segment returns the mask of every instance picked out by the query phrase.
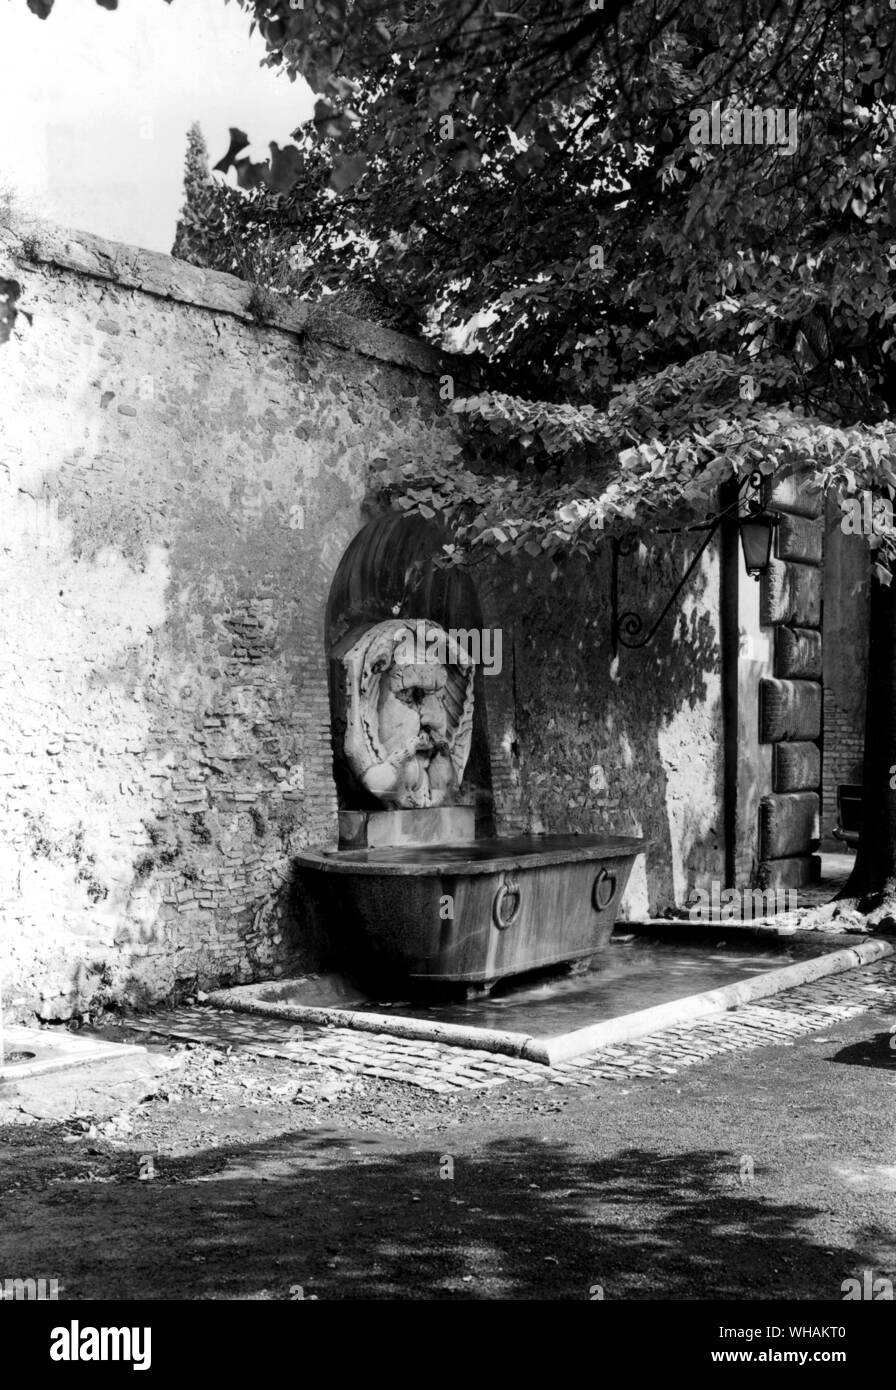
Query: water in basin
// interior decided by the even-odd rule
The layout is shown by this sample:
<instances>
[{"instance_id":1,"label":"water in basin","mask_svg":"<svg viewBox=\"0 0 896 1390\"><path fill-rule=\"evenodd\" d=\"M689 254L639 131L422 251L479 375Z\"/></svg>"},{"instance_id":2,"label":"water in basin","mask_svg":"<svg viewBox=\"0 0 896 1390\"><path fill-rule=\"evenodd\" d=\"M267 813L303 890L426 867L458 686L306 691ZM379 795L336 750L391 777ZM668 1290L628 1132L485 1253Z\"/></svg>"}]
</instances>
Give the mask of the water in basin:
<instances>
[{"instance_id":1,"label":"water in basin","mask_svg":"<svg viewBox=\"0 0 896 1390\"><path fill-rule=\"evenodd\" d=\"M414 996L404 992L373 998L338 976L273 983L263 997L276 1002L317 1005L500 1029L537 1036L551 1036L719 987L834 950L843 944L823 938L772 940L721 934L705 939L688 938L660 939L642 935L626 936L622 929L585 975L541 973L498 984L490 995L468 1000L450 994Z\"/></svg>"}]
</instances>

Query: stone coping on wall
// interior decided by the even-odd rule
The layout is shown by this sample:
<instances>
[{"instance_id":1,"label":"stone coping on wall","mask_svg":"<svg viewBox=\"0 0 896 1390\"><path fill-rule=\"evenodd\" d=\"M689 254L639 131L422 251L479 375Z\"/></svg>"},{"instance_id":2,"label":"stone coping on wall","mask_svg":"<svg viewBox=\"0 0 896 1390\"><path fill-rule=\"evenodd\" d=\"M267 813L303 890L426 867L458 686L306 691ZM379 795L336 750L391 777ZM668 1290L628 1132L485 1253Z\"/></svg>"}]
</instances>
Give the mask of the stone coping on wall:
<instances>
[{"instance_id":1,"label":"stone coping on wall","mask_svg":"<svg viewBox=\"0 0 896 1390\"><path fill-rule=\"evenodd\" d=\"M257 311L250 307L253 286L228 273L201 268L162 253L108 240L92 233L64 228L52 223L21 218L15 226L0 226L0 253L37 264L45 264L210 311L229 314L251 323L258 323ZM450 370L456 379L472 383L476 374L474 364L467 359L445 354L420 340L328 307L325 303L295 300L273 307L271 314L263 316L262 325L300 336L311 333L317 339L365 356L413 369L423 374L438 376Z\"/></svg>"}]
</instances>

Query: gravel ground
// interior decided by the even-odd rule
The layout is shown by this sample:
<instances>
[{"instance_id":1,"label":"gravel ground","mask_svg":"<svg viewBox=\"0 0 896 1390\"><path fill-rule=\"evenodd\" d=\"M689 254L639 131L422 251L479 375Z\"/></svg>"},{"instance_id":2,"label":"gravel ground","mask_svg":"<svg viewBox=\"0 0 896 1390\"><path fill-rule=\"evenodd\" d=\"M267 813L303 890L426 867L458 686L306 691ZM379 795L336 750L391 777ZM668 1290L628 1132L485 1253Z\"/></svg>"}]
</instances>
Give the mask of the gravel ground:
<instances>
[{"instance_id":1,"label":"gravel ground","mask_svg":"<svg viewBox=\"0 0 896 1390\"><path fill-rule=\"evenodd\" d=\"M842 1281L867 1269L896 1280L896 1064L886 1036L893 1019L870 1012L794 1044L717 1058L662 1080L610 1082L589 1090L513 1085L477 1094L441 1096L406 1085L198 1046L153 1049L148 1058L63 1073L0 1096L0 1277L57 1277L61 1297L237 1299L590 1299L742 1299L840 1300Z\"/></svg>"}]
</instances>

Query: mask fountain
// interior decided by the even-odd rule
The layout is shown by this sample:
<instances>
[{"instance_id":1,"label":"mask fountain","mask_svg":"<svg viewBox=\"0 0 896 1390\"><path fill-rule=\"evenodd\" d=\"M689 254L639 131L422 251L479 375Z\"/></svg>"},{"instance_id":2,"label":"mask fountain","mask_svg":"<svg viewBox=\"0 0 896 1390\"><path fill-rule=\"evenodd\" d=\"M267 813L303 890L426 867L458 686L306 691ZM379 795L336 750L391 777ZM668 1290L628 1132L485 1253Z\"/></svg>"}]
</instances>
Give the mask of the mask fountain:
<instances>
[{"instance_id":1,"label":"mask fountain","mask_svg":"<svg viewBox=\"0 0 896 1390\"><path fill-rule=\"evenodd\" d=\"M635 856L646 847L641 838L568 834L501 837L477 832L476 796L464 782L477 717L477 684L482 688L468 630L447 629L429 617L396 617L350 623L342 637L331 643L331 700L335 765L343 806L339 813L339 849L296 855L300 891L349 961L368 976L443 985L462 985L476 993L509 976L558 965L584 968L609 939ZM419 610L420 589L404 607Z\"/></svg>"}]
</instances>

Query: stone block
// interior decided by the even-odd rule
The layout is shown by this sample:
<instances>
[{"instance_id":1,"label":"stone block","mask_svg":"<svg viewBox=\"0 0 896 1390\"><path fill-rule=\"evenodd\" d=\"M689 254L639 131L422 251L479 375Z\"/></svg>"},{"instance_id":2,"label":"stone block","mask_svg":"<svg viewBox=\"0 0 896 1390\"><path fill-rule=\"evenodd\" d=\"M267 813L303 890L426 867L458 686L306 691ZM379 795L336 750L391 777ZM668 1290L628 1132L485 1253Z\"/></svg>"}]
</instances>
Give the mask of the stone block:
<instances>
[{"instance_id":1,"label":"stone block","mask_svg":"<svg viewBox=\"0 0 896 1390\"><path fill-rule=\"evenodd\" d=\"M799 680L795 681L764 678L760 682L760 741L776 743L784 740L797 741L817 739L821 734L822 688L819 683Z\"/></svg>"},{"instance_id":2,"label":"stone block","mask_svg":"<svg viewBox=\"0 0 896 1390\"><path fill-rule=\"evenodd\" d=\"M757 875L758 886L763 889L792 888L806 887L818 882L820 878L820 856L813 854L764 861L759 864Z\"/></svg>"},{"instance_id":3,"label":"stone block","mask_svg":"<svg viewBox=\"0 0 896 1390\"><path fill-rule=\"evenodd\" d=\"M773 756L773 786L776 793L818 789L821 779L821 759L819 747L814 742L780 742L775 745Z\"/></svg>"},{"instance_id":4,"label":"stone block","mask_svg":"<svg viewBox=\"0 0 896 1390\"><path fill-rule=\"evenodd\" d=\"M782 626L775 631L775 675L780 678L801 678L821 681L822 676L822 636L820 631L804 628L790 628Z\"/></svg>"},{"instance_id":5,"label":"stone block","mask_svg":"<svg viewBox=\"0 0 896 1390\"><path fill-rule=\"evenodd\" d=\"M358 811L344 810L339 812L339 847L343 849L414 847L474 841L475 837L475 807L443 806L426 808L374 811Z\"/></svg>"},{"instance_id":6,"label":"stone block","mask_svg":"<svg viewBox=\"0 0 896 1390\"><path fill-rule=\"evenodd\" d=\"M809 518L818 518L822 516L824 504L822 491L813 483L812 475L808 473L791 475L778 481L769 494L766 504L769 508Z\"/></svg>"},{"instance_id":7,"label":"stone block","mask_svg":"<svg viewBox=\"0 0 896 1390\"><path fill-rule=\"evenodd\" d=\"M816 792L805 791L768 795L761 800L759 811L759 854L762 861L805 856L817 847L818 835L819 798Z\"/></svg>"},{"instance_id":8,"label":"stone block","mask_svg":"<svg viewBox=\"0 0 896 1390\"><path fill-rule=\"evenodd\" d=\"M823 561L823 521L783 513L776 531L776 554L778 558L817 565Z\"/></svg>"},{"instance_id":9,"label":"stone block","mask_svg":"<svg viewBox=\"0 0 896 1390\"><path fill-rule=\"evenodd\" d=\"M822 571L819 567L788 561L772 559L761 579L760 620L762 624L790 624L810 628L820 627L822 596Z\"/></svg>"}]
</instances>

